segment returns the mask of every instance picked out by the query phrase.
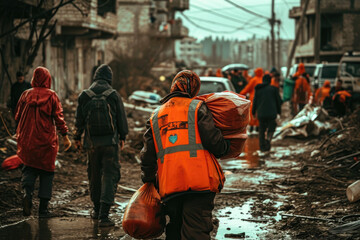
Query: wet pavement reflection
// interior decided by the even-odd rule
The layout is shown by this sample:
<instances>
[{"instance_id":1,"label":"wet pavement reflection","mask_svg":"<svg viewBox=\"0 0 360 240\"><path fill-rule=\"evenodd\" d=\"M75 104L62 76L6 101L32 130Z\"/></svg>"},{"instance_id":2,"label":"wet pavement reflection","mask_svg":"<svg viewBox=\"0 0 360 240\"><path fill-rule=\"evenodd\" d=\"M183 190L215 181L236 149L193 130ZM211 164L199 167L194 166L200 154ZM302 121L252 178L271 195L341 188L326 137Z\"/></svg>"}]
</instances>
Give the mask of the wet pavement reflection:
<instances>
[{"instance_id":1,"label":"wet pavement reflection","mask_svg":"<svg viewBox=\"0 0 360 240\"><path fill-rule=\"evenodd\" d=\"M4 228L0 228L0 239L33 240L77 239L118 239L125 234L120 227L104 228L98 228L97 221L91 220L90 218L78 217L64 217L62 218L51 218L47 219L31 218L29 220L20 222L16 224Z\"/></svg>"},{"instance_id":2,"label":"wet pavement reflection","mask_svg":"<svg viewBox=\"0 0 360 240\"><path fill-rule=\"evenodd\" d=\"M260 159L258 154L259 146L259 142L258 137L259 136L255 135L253 136L249 136L245 143L244 148L242 153L239 157L232 159L226 160L222 160L220 161L222 166L224 170L241 169L245 168L250 169L251 169L259 167L260 163Z\"/></svg>"}]
</instances>

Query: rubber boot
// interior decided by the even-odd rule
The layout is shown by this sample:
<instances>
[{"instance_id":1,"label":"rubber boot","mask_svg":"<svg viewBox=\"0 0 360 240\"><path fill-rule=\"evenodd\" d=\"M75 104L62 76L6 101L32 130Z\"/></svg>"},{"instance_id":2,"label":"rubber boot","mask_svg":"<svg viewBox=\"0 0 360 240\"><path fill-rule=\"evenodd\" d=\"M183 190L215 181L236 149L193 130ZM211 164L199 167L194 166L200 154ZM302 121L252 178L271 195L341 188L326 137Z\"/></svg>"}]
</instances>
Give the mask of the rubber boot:
<instances>
[{"instance_id":1,"label":"rubber boot","mask_svg":"<svg viewBox=\"0 0 360 240\"><path fill-rule=\"evenodd\" d=\"M47 218L51 217L51 215L49 211L48 210L48 205L49 201L48 199L40 198L39 211L39 218Z\"/></svg>"},{"instance_id":2,"label":"rubber boot","mask_svg":"<svg viewBox=\"0 0 360 240\"><path fill-rule=\"evenodd\" d=\"M110 227L115 225L115 223L111 220L109 219L108 214L109 216L109 211L111 206L105 203L101 203L100 205L99 220L98 226L101 227Z\"/></svg>"},{"instance_id":3,"label":"rubber boot","mask_svg":"<svg viewBox=\"0 0 360 240\"><path fill-rule=\"evenodd\" d=\"M90 215L92 219L99 219L99 216L100 204L96 203L98 204L94 204L93 210L91 211Z\"/></svg>"},{"instance_id":4,"label":"rubber boot","mask_svg":"<svg viewBox=\"0 0 360 240\"><path fill-rule=\"evenodd\" d=\"M23 210L23 216L29 216L31 215L32 203L32 195L28 193L25 193L22 200Z\"/></svg>"}]
</instances>

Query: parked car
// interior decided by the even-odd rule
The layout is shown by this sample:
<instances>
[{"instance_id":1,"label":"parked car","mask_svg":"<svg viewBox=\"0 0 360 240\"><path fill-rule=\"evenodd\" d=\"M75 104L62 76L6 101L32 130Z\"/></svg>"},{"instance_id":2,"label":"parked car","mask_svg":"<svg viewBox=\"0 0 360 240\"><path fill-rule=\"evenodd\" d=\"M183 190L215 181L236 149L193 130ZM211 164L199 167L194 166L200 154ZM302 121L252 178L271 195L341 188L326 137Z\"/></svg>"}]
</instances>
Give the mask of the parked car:
<instances>
[{"instance_id":1,"label":"parked car","mask_svg":"<svg viewBox=\"0 0 360 240\"><path fill-rule=\"evenodd\" d=\"M344 82L342 84L344 88L352 87L353 91L356 92L360 93L360 53L345 53L343 57L341 58L339 67L336 78L336 81L340 79Z\"/></svg>"},{"instance_id":2,"label":"parked car","mask_svg":"<svg viewBox=\"0 0 360 240\"><path fill-rule=\"evenodd\" d=\"M314 73L314 81L310 83L314 88L322 87L323 84L325 80L329 80L331 84L332 87L333 85L334 87L336 78L339 65L339 63L324 63L320 64L317 64L316 69Z\"/></svg>"},{"instance_id":3,"label":"parked car","mask_svg":"<svg viewBox=\"0 0 360 240\"><path fill-rule=\"evenodd\" d=\"M235 92L235 89L231 82L228 79L220 77L210 77L202 76L200 77L201 85L198 95L200 95L217 92L221 92L226 90Z\"/></svg>"}]
</instances>

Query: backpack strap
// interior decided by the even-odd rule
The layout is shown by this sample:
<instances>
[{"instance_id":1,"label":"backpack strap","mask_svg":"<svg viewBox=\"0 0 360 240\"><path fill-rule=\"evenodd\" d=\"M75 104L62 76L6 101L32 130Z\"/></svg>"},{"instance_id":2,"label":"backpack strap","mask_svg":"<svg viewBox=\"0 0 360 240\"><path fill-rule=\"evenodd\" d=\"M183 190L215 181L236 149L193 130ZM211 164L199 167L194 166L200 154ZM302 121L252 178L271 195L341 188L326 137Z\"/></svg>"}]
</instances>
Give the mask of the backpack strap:
<instances>
[{"instance_id":1,"label":"backpack strap","mask_svg":"<svg viewBox=\"0 0 360 240\"><path fill-rule=\"evenodd\" d=\"M112 93L116 91L115 89L111 88L109 89L108 89L101 93L101 95L105 96L106 98L112 94Z\"/></svg>"},{"instance_id":2,"label":"backpack strap","mask_svg":"<svg viewBox=\"0 0 360 240\"><path fill-rule=\"evenodd\" d=\"M91 89L87 89L83 91L91 98L95 97L96 96L95 91L94 93Z\"/></svg>"}]
</instances>

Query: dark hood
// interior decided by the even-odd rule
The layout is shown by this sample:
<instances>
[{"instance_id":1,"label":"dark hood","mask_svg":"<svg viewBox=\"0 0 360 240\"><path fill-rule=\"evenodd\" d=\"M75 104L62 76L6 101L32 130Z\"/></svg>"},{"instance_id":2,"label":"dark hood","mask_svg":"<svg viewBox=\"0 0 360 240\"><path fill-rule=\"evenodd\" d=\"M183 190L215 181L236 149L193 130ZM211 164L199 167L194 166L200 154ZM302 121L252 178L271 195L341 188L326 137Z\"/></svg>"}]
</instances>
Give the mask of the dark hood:
<instances>
[{"instance_id":1,"label":"dark hood","mask_svg":"<svg viewBox=\"0 0 360 240\"><path fill-rule=\"evenodd\" d=\"M34 71L33 76L31 82L32 87L36 87L49 88L51 87L51 77L50 73L48 69L44 67L37 67Z\"/></svg>"},{"instance_id":2,"label":"dark hood","mask_svg":"<svg viewBox=\"0 0 360 240\"><path fill-rule=\"evenodd\" d=\"M113 74L111 69L108 65L104 64L102 64L97 68L93 77L93 81L102 80L104 80L107 81L111 86L112 82L112 78Z\"/></svg>"},{"instance_id":3,"label":"dark hood","mask_svg":"<svg viewBox=\"0 0 360 240\"><path fill-rule=\"evenodd\" d=\"M255 89L259 89L269 85L271 82L271 76L268 74L267 74L263 76L263 82L262 84L258 84L255 88Z\"/></svg>"}]
</instances>

